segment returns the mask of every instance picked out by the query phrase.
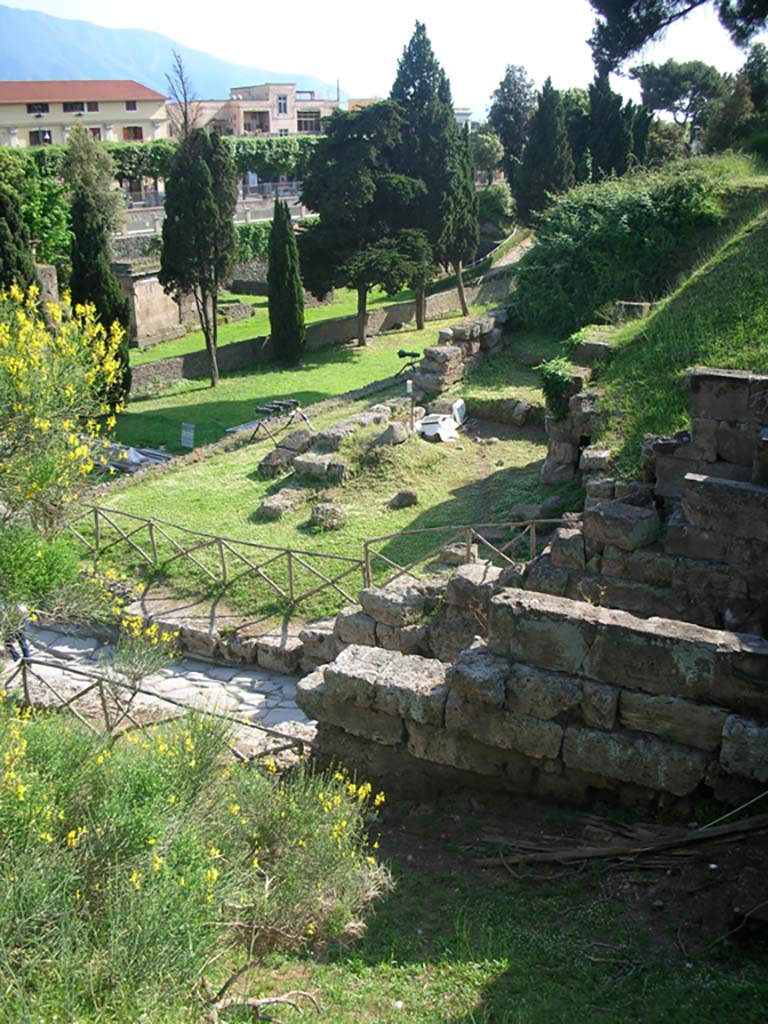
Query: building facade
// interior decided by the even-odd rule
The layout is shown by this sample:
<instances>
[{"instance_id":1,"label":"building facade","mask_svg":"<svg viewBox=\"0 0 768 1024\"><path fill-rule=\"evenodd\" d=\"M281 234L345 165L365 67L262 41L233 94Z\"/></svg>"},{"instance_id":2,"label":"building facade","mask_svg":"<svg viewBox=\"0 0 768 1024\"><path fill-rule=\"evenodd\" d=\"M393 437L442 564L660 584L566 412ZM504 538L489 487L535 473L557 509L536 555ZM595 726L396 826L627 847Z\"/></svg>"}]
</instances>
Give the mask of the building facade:
<instances>
[{"instance_id":1,"label":"building facade","mask_svg":"<svg viewBox=\"0 0 768 1024\"><path fill-rule=\"evenodd\" d=\"M197 115L197 124L209 131L216 131L223 135L238 137L312 135L322 134L323 122L339 105L338 100L319 99L314 91L300 90L292 83L265 83L267 84L231 88L229 100L209 100L195 101L193 107ZM171 124L179 123L175 105L171 104L169 110Z\"/></svg>"},{"instance_id":2,"label":"building facade","mask_svg":"<svg viewBox=\"0 0 768 1024\"><path fill-rule=\"evenodd\" d=\"M100 141L146 141L168 137L168 119L164 96L132 80L87 80L83 81L32 81L22 82L0 81L0 144L20 148L66 143L69 132L76 123L82 123L94 138Z\"/></svg>"}]
</instances>

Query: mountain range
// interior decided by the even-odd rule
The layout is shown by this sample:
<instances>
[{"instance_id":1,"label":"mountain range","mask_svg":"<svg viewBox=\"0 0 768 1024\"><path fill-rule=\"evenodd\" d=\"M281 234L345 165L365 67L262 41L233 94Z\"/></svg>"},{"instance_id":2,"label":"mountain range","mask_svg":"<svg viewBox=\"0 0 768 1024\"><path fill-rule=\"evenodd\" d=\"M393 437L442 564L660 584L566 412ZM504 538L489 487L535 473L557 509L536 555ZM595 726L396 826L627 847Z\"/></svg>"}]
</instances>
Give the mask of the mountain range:
<instances>
[{"instance_id":1,"label":"mountain range","mask_svg":"<svg viewBox=\"0 0 768 1024\"><path fill-rule=\"evenodd\" d=\"M300 90L314 90L321 98L335 98L337 88L312 76L295 71L278 71L230 62L185 46L159 33L140 29L111 29L87 22L60 18L41 13L0 5L0 80L97 79L132 79L163 94L169 92L165 75L171 71L174 50L180 55L198 99L222 99L228 97L230 88L269 82L295 82Z\"/></svg>"}]
</instances>

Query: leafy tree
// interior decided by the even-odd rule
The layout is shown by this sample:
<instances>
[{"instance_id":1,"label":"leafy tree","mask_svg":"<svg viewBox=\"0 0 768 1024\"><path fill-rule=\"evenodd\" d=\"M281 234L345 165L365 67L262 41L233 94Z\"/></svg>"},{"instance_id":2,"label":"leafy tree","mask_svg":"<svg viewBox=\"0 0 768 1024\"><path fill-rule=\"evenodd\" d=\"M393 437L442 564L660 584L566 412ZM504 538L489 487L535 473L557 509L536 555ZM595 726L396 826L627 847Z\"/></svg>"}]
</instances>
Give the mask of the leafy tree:
<instances>
[{"instance_id":1,"label":"leafy tree","mask_svg":"<svg viewBox=\"0 0 768 1024\"><path fill-rule=\"evenodd\" d=\"M15 192L0 183L0 289L5 289L14 284L24 290L38 281L32 255L29 234L23 219L19 199Z\"/></svg>"},{"instance_id":2,"label":"leafy tree","mask_svg":"<svg viewBox=\"0 0 768 1024\"><path fill-rule=\"evenodd\" d=\"M591 181L591 155L589 151L589 96L586 89L572 88L561 93L565 119L566 129L574 163L576 182Z\"/></svg>"},{"instance_id":3,"label":"leafy tree","mask_svg":"<svg viewBox=\"0 0 768 1024\"><path fill-rule=\"evenodd\" d=\"M675 22L684 18L694 10L712 1L721 21L736 45L743 46L768 23L768 0L589 0L598 17L590 41L595 64L599 71L612 70Z\"/></svg>"},{"instance_id":4,"label":"leafy tree","mask_svg":"<svg viewBox=\"0 0 768 1024\"><path fill-rule=\"evenodd\" d=\"M522 66L508 65L504 77L492 95L492 102L488 115L488 121L501 139L504 150L504 169L507 178L514 192L517 173L521 164L523 154L528 138L530 122L536 108L536 94L535 85Z\"/></svg>"},{"instance_id":5,"label":"leafy tree","mask_svg":"<svg viewBox=\"0 0 768 1024\"><path fill-rule=\"evenodd\" d=\"M110 231L115 231L122 225L124 214L124 200L122 194L113 188L116 177L116 165L109 152L92 138L83 124L77 122L70 131L62 166L62 176L73 195L79 185L89 191L106 221Z\"/></svg>"},{"instance_id":6,"label":"leafy tree","mask_svg":"<svg viewBox=\"0 0 768 1024\"><path fill-rule=\"evenodd\" d=\"M516 197L521 215L528 221L532 214L542 211L549 201L549 196L564 192L573 187L575 181L573 161L566 131L563 105L559 94L548 77L539 97L537 109L531 121L529 140L524 153Z\"/></svg>"},{"instance_id":7,"label":"leafy tree","mask_svg":"<svg viewBox=\"0 0 768 1024\"><path fill-rule=\"evenodd\" d=\"M22 216L30 238L35 240L35 253L39 262L59 265L68 260L70 244L69 207L64 188L55 177L42 173L25 150L14 150L0 146L0 181L17 194L20 203Z\"/></svg>"},{"instance_id":8,"label":"leafy tree","mask_svg":"<svg viewBox=\"0 0 768 1024\"><path fill-rule=\"evenodd\" d=\"M234 168L227 149L216 135L210 137L198 128L179 146L171 174L166 183L166 197L160 281L167 293L193 295L209 355L212 387L218 385L216 302L219 290L232 265L236 247L233 219L236 200Z\"/></svg>"},{"instance_id":9,"label":"leafy tree","mask_svg":"<svg viewBox=\"0 0 768 1024\"><path fill-rule=\"evenodd\" d=\"M119 283L111 268L109 249L109 234L105 216L90 191L80 185L76 188L72 205L72 230L70 287L73 304L92 304L97 317L108 333L115 322L122 330L121 340L116 353L119 371L105 396L111 407L121 406L130 390L131 373L129 359L128 330L130 318L128 301L123 294Z\"/></svg>"},{"instance_id":10,"label":"leafy tree","mask_svg":"<svg viewBox=\"0 0 768 1024\"><path fill-rule=\"evenodd\" d=\"M303 180L302 201L320 217L305 228L298 239L303 281L318 298L334 287L349 287L357 291L358 344L366 345L366 310L368 290L378 285L393 294L405 283L424 276L428 267L418 267L412 244L413 237L404 226L410 217L417 224L417 208L425 197L425 183L398 172L396 162L401 150L403 121L399 106L389 100L353 112L336 111L329 120L326 136L319 141ZM422 248L422 257L431 255L431 248Z\"/></svg>"},{"instance_id":11,"label":"leafy tree","mask_svg":"<svg viewBox=\"0 0 768 1024\"><path fill-rule=\"evenodd\" d=\"M629 100L624 107L624 116L632 137L632 147L630 157L633 164L641 166L647 164L650 132L654 120L653 113L643 105L638 105Z\"/></svg>"},{"instance_id":12,"label":"leafy tree","mask_svg":"<svg viewBox=\"0 0 768 1024\"><path fill-rule=\"evenodd\" d=\"M515 213L515 203L508 183L504 179L489 186L478 194L478 215L479 221L495 225L502 231L506 232L511 224Z\"/></svg>"},{"instance_id":13,"label":"leafy tree","mask_svg":"<svg viewBox=\"0 0 768 1024\"><path fill-rule=\"evenodd\" d=\"M274 353L277 359L287 363L299 362L305 339L304 310L304 297L299 268L298 248L287 204L276 198L269 240L268 288L270 331Z\"/></svg>"},{"instance_id":14,"label":"leafy tree","mask_svg":"<svg viewBox=\"0 0 768 1024\"><path fill-rule=\"evenodd\" d=\"M464 317L469 314L464 288L462 268L464 263L472 259L477 251L479 240L478 212L479 208L469 137L469 131L466 127L463 133L450 132L444 163L445 185L442 194L440 208L441 231L435 249L436 257L442 265L451 267L456 278L460 304Z\"/></svg>"},{"instance_id":15,"label":"leafy tree","mask_svg":"<svg viewBox=\"0 0 768 1024\"><path fill-rule=\"evenodd\" d=\"M614 174L620 176L626 172L632 147L632 134L623 112L622 97L612 91L607 73L597 75L593 83L589 85L589 146L592 158L594 181Z\"/></svg>"},{"instance_id":16,"label":"leafy tree","mask_svg":"<svg viewBox=\"0 0 768 1024\"><path fill-rule=\"evenodd\" d=\"M746 62L741 70L749 82L751 98L756 116L765 119L768 115L768 48L762 43L756 43L751 48Z\"/></svg>"},{"instance_id":17,"label":"leafy tree","mask_svg":"<svg viewBox=\"0 0 768 1024\"><path fill-rule=\"evenodd\" d=\"M656 119L651 124L648 136L648 142L646 163L650 167L660 167L665 164L683 159L686 155L687 150L684 129L672 122L661 121Z\"/></svg>"},{"instance_id":18,"label":"leafy tree","mask_svg":"<svg viewBox=\"0 0 768 1024\"><path fill-rule=\"evenodd\" d=\"M707 110L711 102L723 93L725 84L721 73L713 66L700 61L689 61L680 63L671 59L661 65L643 64L630 69L630 77L638 81L641 85L643 106L653 111L665 111L672 114L675 122L691 129L704 126L706 122Z\"/></svg>"},{"instance_id":19,"label":"leafy tree","mask_svg":"<svg viewBox=\"0 0 768 1024\"><path fill-rule=\"evenodd\" d=\"M424 183L425 189L408 213L408 219L399 219L399 227L414 226L424 231L433 247L435 259L430 261L445 264L452 261L447 249L455 250L456 244L450 242L450 229L445 219L448 208L454 208L455 198L447 195L452 189L463 189L458 150L459 131L454 117L450 86L444 71L435 57L423 23L418 22L398 64L398 70L391 92L391 99L399 105L403 120L400 145L394 161L403 174ZM425 317L425 289L417 285L415 291L417 328L423 328ZM455 217L449 223L455 226Z\"/></svg>"},{"instance_id":20,"label":"leafy tree","mask_svg":"<svg viewBox=\"0 0 768 1024\"><path fill-rule=\"evenodd\" d=\"M703 141L707 151L719 151L734 147L748 134L754 112L749 79L745 74L741 73L727 80L726 94L713 104L708 126Z\"/></svg>"},{"instance_id":21,"label":"leafy tree","mask_svg":"<svg viewBox=\"0 0 768 1024\"><path fill-rule=\"evenodd\" d=\"M485 124L477 131L471 133L469 138L472 158L475 171L486 175L486 185L492 184L495 172L500 166L504 157L504 147L497 133L490 124Z\"/></svg>"}]
</instances>

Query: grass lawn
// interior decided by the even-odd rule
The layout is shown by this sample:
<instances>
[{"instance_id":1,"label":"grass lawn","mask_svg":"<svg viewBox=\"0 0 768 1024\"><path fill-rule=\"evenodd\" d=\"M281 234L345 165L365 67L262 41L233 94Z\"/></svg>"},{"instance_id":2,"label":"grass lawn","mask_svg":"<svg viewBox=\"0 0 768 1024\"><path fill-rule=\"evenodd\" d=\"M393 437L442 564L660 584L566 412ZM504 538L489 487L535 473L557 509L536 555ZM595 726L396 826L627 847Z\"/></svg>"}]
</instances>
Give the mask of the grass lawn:
<instances>
[{"instance_id":1,"label":"grass lawn","mask_svg":"<svg viewBox=\"0 0 768 1024\"><path fill-rule=\"evenodd\" d=\"M117 440L127 444L167 445L171 450L180 450L180 423L185 422L196 424L196 443L209 443L224 436L225 428L256 419L256 407L278 398L298 398L304 407L395 374L402 364L396 355L399 348L422 352L425 347L436 343L437 331L455 321L433 321L421 332L411 329L379 336L366 347L347 346L308 353L298 367L265 366L224 376L215 390L205 381L184 381L161 396L131 401L126 411L118 417Z\"/></svg>"},{"instance_id":2,"label":"grass lawn","mask_svg":"<svg viewBox=\"0 0 768 1024\"><path fill-rule=\"evenodd\" d=\"M527 402L538 409L542 418L545 401L541 386L540 373L534 368L540 363L562 354L562 344L559 336L529 331L520 331L514 335L511 344L500 354L492 360L485 361L478 369L456 387L456 392L465 399L469 413L505 420L505 411L501 403L513 399Z\"/></svg>"},{"instance_id":3,"label":"grass lawn","mask_svg":"<svg viewBox=\"0 0 768 1024\"><path fill-rule=\"evenodd\" d=\"M253 306L257 312L253 317L231 324L220 324L219 329L219 348L232 343L270 334L267 296L240 295L224 292L222 298L239 300ZM144 350L130 349L130 366L137 366L167 358L204 350L205 345L202 331L194 331L179 338L160 343ZM357 293L349 289L336 289L332 303L305 310L305 322L309 324L357 314ZM411 291L405 290L394 296L389 296L377 288L370 293L368 301L369 309L409 300L413 297Z\"/></svg>"}]
</instances>

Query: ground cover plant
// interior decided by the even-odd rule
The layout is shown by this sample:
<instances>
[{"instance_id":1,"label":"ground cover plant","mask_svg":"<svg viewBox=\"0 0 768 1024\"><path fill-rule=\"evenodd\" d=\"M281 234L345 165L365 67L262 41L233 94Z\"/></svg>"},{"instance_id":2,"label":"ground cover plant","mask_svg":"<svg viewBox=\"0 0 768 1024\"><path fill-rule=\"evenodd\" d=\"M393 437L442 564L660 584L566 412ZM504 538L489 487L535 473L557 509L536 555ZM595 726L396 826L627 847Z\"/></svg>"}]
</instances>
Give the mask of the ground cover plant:
<instances>
[{"instance_id":1,"label":"ground cover plant","mask_svg":"<svg viewBox=\"0 0 768 1024\"><path fill-rule=\"evenodd\" d=\"M697 365L750 370L759 373L768 373L768 309L764 300L768 286L768 212L764 212L740 230L649 318L629 324L617 334L615 355L597 375L597 384L606 390L605 405L611 415L607 436L626 473L637 472L643 433L669 433L688 427L687 392L681 382L685 370Z\"/></svg>"},{"instance_id":2,"label":"ground cover plant","mask_svg":"<svg viewBox=\"0 0 768 1024\"><path fill-rule=\"evenodd\" d=\"M72 718L18 708L7 698L0 700L0 745L4 766L0 781L0 839L4 853L0 882L0 1019L18 1024L55 1020L131 1022L150 1018L154 1024L205 1020L208 1008L199 999L203 979L216 990L231 972L279 948L303 949L362 932L369 905L388 888L387 872L376 864L368 842L366 820L384 797L340 772L315 775L302 766L283 779L268 760L261 768L229 761L222 724L213 719L190 716L164 726L127 733L117 740L93 734Z\"/></svg>"}]
</instances>

